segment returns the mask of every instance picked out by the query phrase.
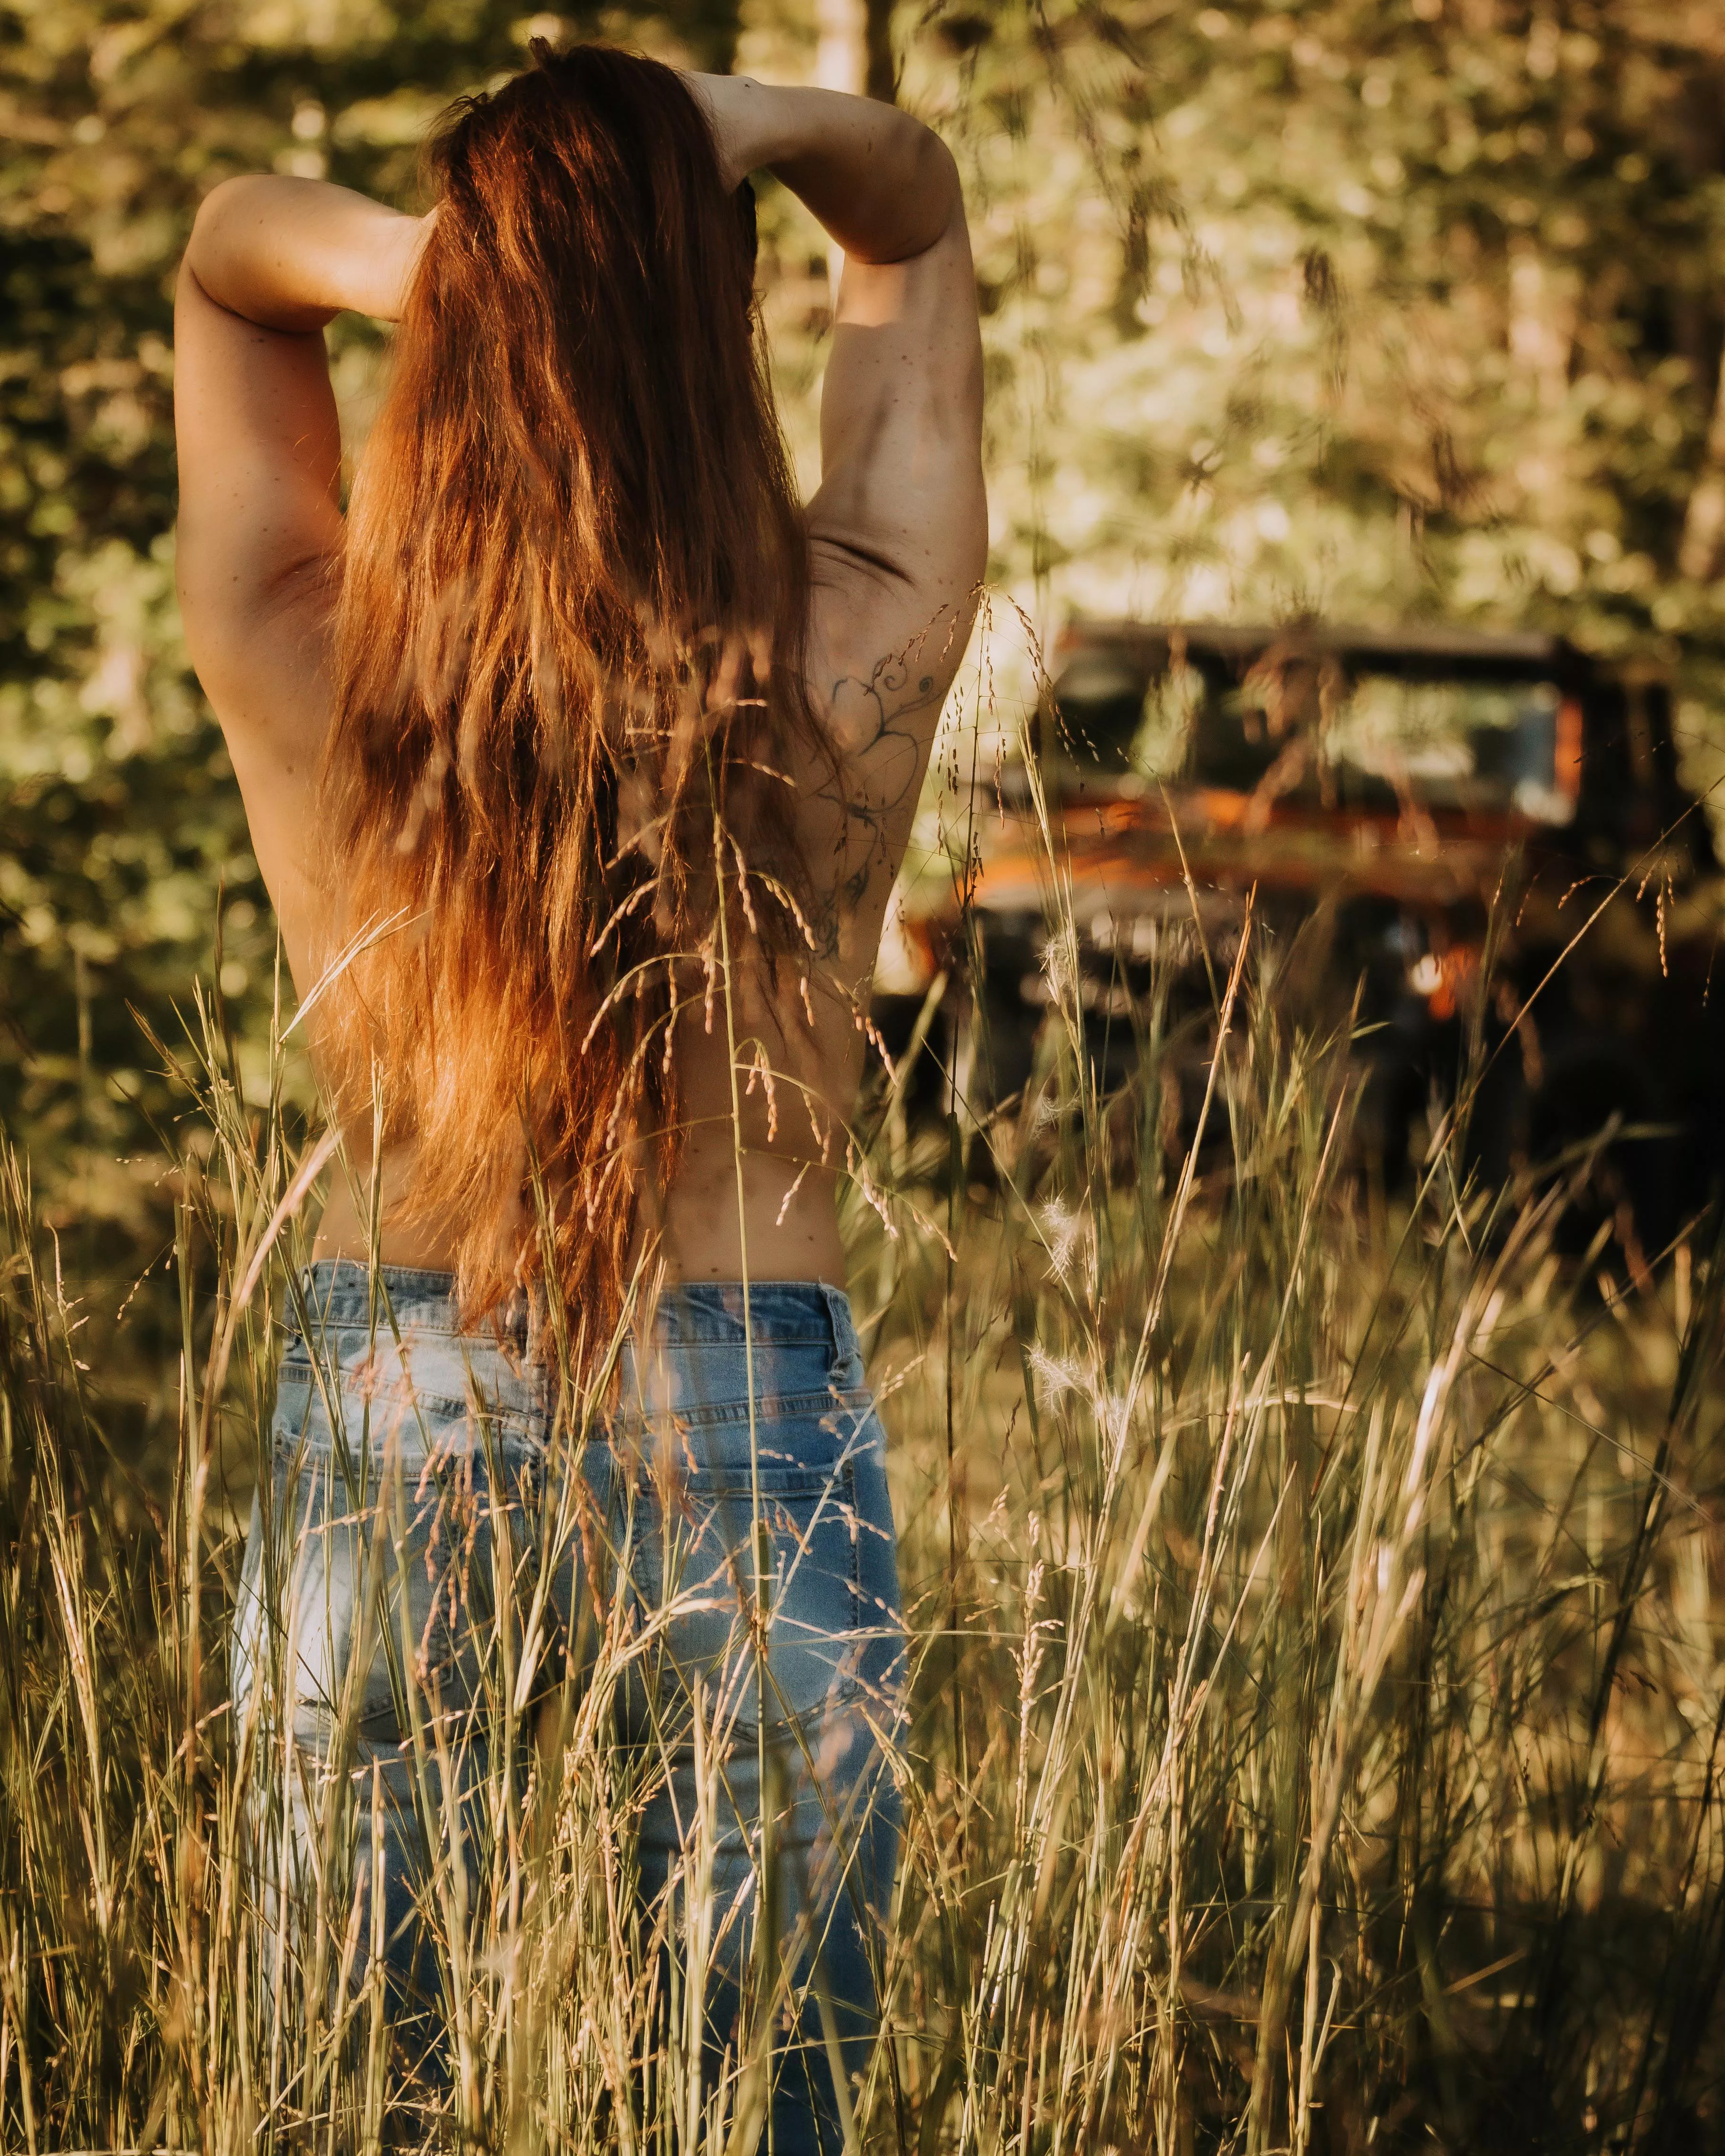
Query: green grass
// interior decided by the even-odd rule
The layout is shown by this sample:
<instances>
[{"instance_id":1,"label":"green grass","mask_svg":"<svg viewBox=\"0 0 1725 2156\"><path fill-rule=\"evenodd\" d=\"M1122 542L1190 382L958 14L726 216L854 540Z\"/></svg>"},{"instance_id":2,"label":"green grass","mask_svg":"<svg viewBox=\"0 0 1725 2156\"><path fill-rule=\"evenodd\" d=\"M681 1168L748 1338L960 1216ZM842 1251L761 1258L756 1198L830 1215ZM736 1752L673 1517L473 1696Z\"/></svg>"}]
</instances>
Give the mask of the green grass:
<instances>
[{"instance_id":1,"label":"green grass","mask_svg":"<svg viewBox=\"0 0 1725 2156\"><path fill-rule=\"evenodd\" d=\"M1704 2148L1724 2145L1725 1815L1720 1787L1725 1697L1715 1599L1725 1265L1704 1221L1639 1291L1606 1240L1580 1260L1552 1249L1563 1184L1470 1191L1454 1124L1439 1128L1414 1194L1389 1204L1356 1170L1346 1044L1300 1031L1250 936L1231 974L1204 1151L1170 1160L1162 1141L1165 1005L1150 998L1138 1075L1118 1098L1096 1098L1070 983L1058 979L1029 1093L1004 1116L921 1124L888 1088L849 1209L855 1298L889 1428L916 1674L901 1774L907 1820L878 2056L853 2093L860 2145L969 2156L1088 2156L1094 2151ZM218 1024L190 1082L212 1142L180 1163L180 1362L172 1472L117 1460L102 1438L102 1373L79 1367L80 1324L12 1156L1 1174L0 2135L8 2148L362 2149L413 2138L511 2150L730 2151L750 2145L772 1991L765 1978L726 2080L693 2091L690 2054L658 2012L649 1933L627 1913L632 1808L655 1762L620 1753L609 1710L634 1649L603 1623L590 1670L528 1728L500 1669L495 1723L533 1763L525 1789L498 1776L472 1932L439 1909L458 2062L443 2108L409 2118L389 2101L381 1993L353 1953L348 1882L365 1861L339 1782L319 1819L330 1851L278 1979L258 1904L280 1890L286 1753L263 1715L239 1730L227 1707L226 1624L271 1400L271 1304L302 1250L299 1217L266 1240L301 1147L273 1098L246 1101ZM670 1923L674 1964L685 1967L712 1912L691 1893Z\"/></svg>"}]
</instances>

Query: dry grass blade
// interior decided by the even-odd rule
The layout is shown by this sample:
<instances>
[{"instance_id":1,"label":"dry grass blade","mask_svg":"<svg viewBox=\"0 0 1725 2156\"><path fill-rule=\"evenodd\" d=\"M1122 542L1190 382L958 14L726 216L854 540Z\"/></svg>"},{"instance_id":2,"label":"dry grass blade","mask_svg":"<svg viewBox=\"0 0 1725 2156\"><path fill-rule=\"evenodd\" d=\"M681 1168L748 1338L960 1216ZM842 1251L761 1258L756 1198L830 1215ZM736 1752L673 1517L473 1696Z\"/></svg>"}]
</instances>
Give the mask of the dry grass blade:
<instances>
[{"instance_id":1,"label":"dry grass blade","mask_svg":"<svg viewBox=\"0 0 1725 2156\"><path fill-rule=\"evenodd\" d=\"M1397 1213L1376 1219L1350 1170L1348 1045L1297 1019L1256 930L1219 975L1200 1133L1168 1155L1158 1106L1179 1030L1152 990L1129 1077L1110 1091L1082 1009L1055 1009L1017 1114L937 1130L919 1122L901 1061L855 1181L855 1274L878 1281L871 1368L890 1422L916 1682L911 1729L886 1738L908 1822L880 1974L884 2031L848 2092L847 2143L952 2156L1506 2145L1659 2150L1717 2102L1725 1965L1725 1675L1714 1605L1725 1259L1693 1235L1680 1258L1681 1327L1649 1286L1604 1296L1553 1247L1564 1194L1471 1196L1460 1160L1434 1159ZM336 1766L312 1773L268 1707L321 1618L289 1609L258 1701L230 1712L226 1671L244 1491L263 1473L276 1344L258 1291L283 1293L304 1255L300 1205L322 1163L283 1126L277 1089L250 1102L214 1026L196 1081L211 1147L185 1163L177 1466L160 1502L106 1452L88 1410L71 1311L12 1157L0 1163L0 1491L8 1529L0 1625L0 2133L25 2149L453 2145L705 2156L757 2146L785 1969L761 1964L722 2058L702 2046L695 2000L753 1919L715 1888L728 1735L747 1686L671 1667L672 1618L598 1590L563 1680L543 1691L550 1567L612 1530L568 1497L547 1510L532 1552L495 1521L480 1694L490 1747L467 1834L450 1810L448 1735L398 1619L388 1534L371 1541L364 1604L411 1736L402 1815L423 1838L444 2079L412 2103L396 2081L370 1878L382 1861L345 1695ZM641 1811L668 1771L655 1685L691 1696L702 1790L670 1894L644 1914L634 1896ZM577 1399L555 1442L578 1448L597 1428L598 1398ZM942 1051L932 998L911 1060ZM593 1576L633 1561L629 1522Z\"/></svg>"}]
</instances>

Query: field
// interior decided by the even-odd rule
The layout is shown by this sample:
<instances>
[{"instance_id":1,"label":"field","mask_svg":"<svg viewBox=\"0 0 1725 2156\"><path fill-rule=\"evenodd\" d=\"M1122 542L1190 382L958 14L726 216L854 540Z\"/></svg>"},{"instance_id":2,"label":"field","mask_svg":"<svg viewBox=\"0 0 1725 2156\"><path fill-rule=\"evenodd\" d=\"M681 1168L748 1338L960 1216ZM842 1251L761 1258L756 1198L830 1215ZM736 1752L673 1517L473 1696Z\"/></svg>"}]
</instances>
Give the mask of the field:
<instances>
[{"instance_id":1,"label":"field","mask_svg":"<svg viewBox=\"0 0 1725 2156\"><path fill-rule=\"evenodd\" d=\"M451 2034L446 2092L417 2112L392 2090L384 2001L354 1922L370 1857L339 1775L312 1795L321 1867L295 1875L282 1827L306 1791L267 1710L232 1711L229 1631L252 1495L267 1461L280 1313L315 1222L318 1123L230 762L188 666L174 598L172 289L198 202L230 172L275 169L417 204L418 146L446 102L520 66L530 36L605 33L682 61L800 81L827 65L937 126L964 173L986 355L991 589L1048 639L1071 617L1537 630L1671 688L1685 781L1717 812L1725 752L1725 9L1671 0L633 0L529 18L496 0L19 0L0 44L0 2146L8 2152L467 2149L744 2156L783 1974L760 1958L737 2048L714 2070L667 2012L666 1975L708 1955L716 1913L698 1879L657 1937L629 1912L634 1820L662 1763L617 1734L640 1637L607 1620L580 1679L526 1697L500 1625L488 1697L501 1771L478 1794L487 1883L471 1933L447 1855L433 1897ZM1034 1075L999 1114L975 1113L961 1074L988 1065L952 985L869 1102L845 1211L854 1298L888 1429L915 1677L893 1763L906 1819L876 2052L851 2092L855 2147L944 2156L1725 2151L1725 1229L1699 1189L1668 1249L1574 1227L1588 1150L1497 1188L1470 1180L1467 1107L1485 1031L1387 1188L1359 1134L1361 1045L1294 994L1287 952L1263 927L1208 954L1214 1061L1168 981L1141 998L1136 1075L1099 1097L1070 931L1053 897ZM834 259L793 200L761 181L757 295L790 449L813 486ZM384 332L348 317L329 335L352 473L388 358ZM1035 662L1002 642L999 670L963 707L984 771L1036 701ZM1195 1066L1211 1076L1199 1138L1168 1109Z\"/></svg>"},{"instance_id":2,"label":"field","mask_svg":"<svg viewBox=\"0 0 1725 2156\"><path fill-rule=\"evenodd\" d=\"M853 1288L889 1425L915 1671L911 1718L894 1762L907 1821L886 1966L886 2030L853 2095L857 2145L935 2151L1702 2148L1719 2145L1725 1929L1725 1686L1714 1600L1725 1263L1702 1223L1635 1288L1606 1229L1579 1257L1553 1250L1563 1178L1496 1192L1461 1185L1456 1120L1438 1119L1413 1190L1386 1199L1348 1141L1356 1075L1345 1041L1302 1033L1250 932L1217 978L1220 1031L1203 1147L1170 1159L1162 1131L1158 998L1142 1009L1142 1060L1120 1097L1097 1099L1057 935L1035 1080L1014 1112L986 1126L907 1114L906 1069L874 1098L868 1162L850 1183ZM385 2146L418 2138L509 2149L729 2150L749 2144L776 1979L755 1985L739 2050L705 2080L655 2001L658 1954L614 1892L653 1759L620 1746L610 1707L639 1645L608 1620L588 1673L542 1709L527 1779L493 1778L476 1936L439 1919L455 2068L440 2107L413 2120L388 2096L381 1989L357 1968L351 1813L338 1779L321 1797L326 1866L279 1973L259 1881L283 1894L286 1753L227 1707L227 1620L271 1395L271 1323L302 1229L278 1210L305 1137L270 1097L248 1099L211 1005L199 1056L178 1059L210 1139L180 1163L178 1452L169 1481L138 1472L104 1442L102 1391L15 1156L7 1162L1 1378L8 1558L0 1622L5 1868L0 1909L0 2133L23 2149ZM691 1890L670 1922L673 1965L710 1951L712 1912ZM521 1752L521 1691L500 1659L493 1732Z\"/></svg>"}]
</instances>

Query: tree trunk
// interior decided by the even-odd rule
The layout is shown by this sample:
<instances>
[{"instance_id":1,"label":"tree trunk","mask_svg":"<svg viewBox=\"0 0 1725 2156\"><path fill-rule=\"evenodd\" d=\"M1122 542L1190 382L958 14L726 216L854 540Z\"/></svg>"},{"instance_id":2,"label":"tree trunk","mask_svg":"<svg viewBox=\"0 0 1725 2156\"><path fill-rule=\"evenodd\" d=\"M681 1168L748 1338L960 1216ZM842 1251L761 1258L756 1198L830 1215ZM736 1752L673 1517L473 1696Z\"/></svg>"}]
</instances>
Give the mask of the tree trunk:
<instances>
[{"instance_id":1,"label":"tree trunk","mask_svg":"<svg viewBox=\"0 0 1725 2156\"><path fill-rule=\"evenodd\" d=\"M892 0L814 0L818 38L814 82L819 86L896 102L896 76L889 34ZM827 249L828 275L835 306L843 262L842 251L830 242Z\"/></svg>"},{"instance_id":2,"label":"tree trunk","mask_svg":"<svg viewBox=\"0 0 1725 2156\"><path fill-rule=\"evenodd\" d=\"M1686 506L1677 562L1681 575L1697 582L1710 582L1718 571L1722 540L1725 540L1725 355L1722 357L1709 429L1700 471Z\"/></svg>"},{"instance_id":3,"label":"tree trunk","mask_svg":"<svg viewBox=\"0 0 1725 2156\"><path fill-rule=\"evenodd\" d=\"M819 38L814 79L819 85L892 102L896 98L896 80L890 34L892 0L816 0L815 15Z\"/></svg>"},{"instance_id":4,"label":"tree trunk","mask_svg":"<svg viewBox=\"0 0 1725 2156\"><path fill-rule=\"evenodd\" d=\"M685 0L685 8L672 18L690 54L691 63L701 71L718 74L729 73L734 65L739 34L741 0Z\"/></svg>"},{"instance_id":5,"label":"tree trunk","mask_svg":"<svg viewBox=\"0 0 1725 2156\"><path fill-rule=\"evenodd\" d=\"M865 0L865 41L867 61L865 90L868 95L884 102L896 102L897 72L891 38L892 0Z\"/></svg>"}]
</instances>

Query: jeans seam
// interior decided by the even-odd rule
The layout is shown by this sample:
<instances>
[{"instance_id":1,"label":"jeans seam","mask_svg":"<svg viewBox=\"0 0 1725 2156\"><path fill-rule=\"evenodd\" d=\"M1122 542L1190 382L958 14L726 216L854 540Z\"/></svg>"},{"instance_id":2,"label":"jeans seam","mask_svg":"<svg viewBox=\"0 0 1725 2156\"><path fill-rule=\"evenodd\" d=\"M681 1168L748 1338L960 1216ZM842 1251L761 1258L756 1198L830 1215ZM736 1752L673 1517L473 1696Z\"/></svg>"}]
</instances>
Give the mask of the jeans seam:
<instances>
[{"instance_id":1,"label":"jeans seam","mask_svg":"<svg viewBox=\"0 0 1725 2156\"><path fill-rule=\"evenodd\" d=\"M853 1632L860 1627L862 1594L860 1571L860 1521L854 1464L846 1460L844 1469L847 1502L850 1511L850 1583L851 1593L851 1623Z\"/></svg>"},{"instance_id":2,"label":"jeans seam","mask_svg":"<svg viewBox=\"0 0 1725 2156\"><path fill-rule=\"evenodd\" d=\"M647 1414L625 1412L611 1418L614 1427L626 1433L644 1429L717 1427L748 1422L751 1417L751 1403L747 1399L657 1410ZM754 1419L760 1423L773 1419L819 1417L831 1414L835 1408L862 1409L862 1401L836 1400L830 1386L825 1392L783 1395L757 1394L752 1407ZM860 1395L865 1388L848 1389Z\"/></svg>"}]
</instances>

